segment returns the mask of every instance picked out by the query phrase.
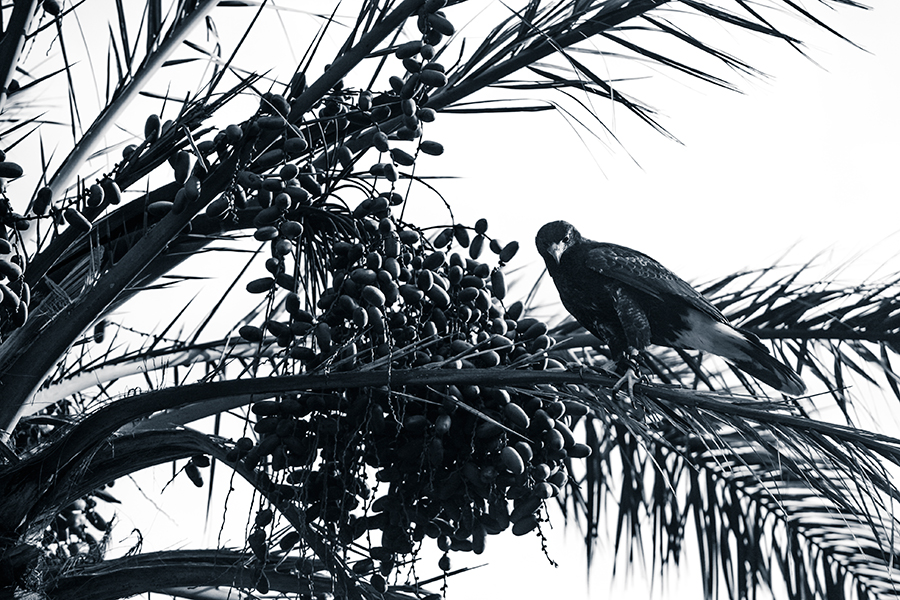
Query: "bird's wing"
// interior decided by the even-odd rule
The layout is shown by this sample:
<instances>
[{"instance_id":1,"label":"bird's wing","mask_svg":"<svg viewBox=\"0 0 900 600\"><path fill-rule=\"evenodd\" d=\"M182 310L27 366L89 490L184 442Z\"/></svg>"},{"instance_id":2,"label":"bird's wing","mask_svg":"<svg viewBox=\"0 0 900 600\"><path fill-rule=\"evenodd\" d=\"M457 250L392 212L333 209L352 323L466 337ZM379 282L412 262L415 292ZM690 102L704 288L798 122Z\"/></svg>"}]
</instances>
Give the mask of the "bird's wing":
<instances>
[{"instance_id":1,"label":"bird's wing","mask_svg":"<svg viewBox=\"0 0 900 600\"><path fill-rule=\"evenodd\" d=\"M593 271L616 280L661 300L668 296L676 296L694 308L722 322L728 322L723 314L689 284L647 255L631 249L613 244L595 242L595 246L587 252L586 266Z\"/></svg>"}]
</instances>

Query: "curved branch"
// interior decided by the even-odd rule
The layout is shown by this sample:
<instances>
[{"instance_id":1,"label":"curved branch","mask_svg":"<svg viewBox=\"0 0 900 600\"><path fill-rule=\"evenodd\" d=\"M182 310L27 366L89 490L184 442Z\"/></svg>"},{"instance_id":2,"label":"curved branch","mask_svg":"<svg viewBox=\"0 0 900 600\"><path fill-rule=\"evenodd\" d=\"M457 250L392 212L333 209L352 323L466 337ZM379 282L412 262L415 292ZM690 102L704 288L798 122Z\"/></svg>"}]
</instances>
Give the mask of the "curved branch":
<instances>
[{"instance_id":1,"label":"curved branch","mask_svg":"<svg viewBox=\"0 0 900 600\"><path fill-rule=\"evenodd\" d=\"M0 427L9 432L15 427L22 405L32 395L48 372L65 351L97 317L144 269L188 223L194 215L227 187L237 162L238 148L224 161L204 180L200 198L179 215L171 212L147 232L116 265L100 278L92 289L70 305L48 324L40 319L31 319L18 332L21 344L13 345L8 342L0 348L0 360L3 374L15 373L15 377L6 377L0 384ZM38 339L42 340L40 344L33 343Z\"/></svg>"},{"instance_id":2,"label":"curved branch","mask_svg":"<svg viewBox=\"0 0 900 600\"><path fill-rule=\"evenodd\" d=\"M224 356L229 358L270 356L275 352L274 339L265 341L261 344L239 340L225 340L182 347L169 348L162 352L146 353L124 359L111 360L98 367L82 371L41 389L21 411L20 417L33 415L74 394L91 387L133 375L184 365L215 361Z\"/></svg>"},{"instance_id":3,"label":"curved branch","mask_svg":"<svg viewBox=\"0 0 900 600\"><path fill-rule=\"evenodd\" d=\"M457 384L471 384L489 387L508 386L532 386L540 384L581 384L608 391L616 382L614 378L589 372L551 371L493 368L481 369L441 370L417 368L386 371L370 371L329 374L301 375L220 381L188 385L160 390L123 398L95 412L71 428L58 443L10 468L7 472L9 476L38 462L60 469L133 420L153 413L202 403L214 399L235 399L240 405L281 394L309 390L330 390L361 387ZM776 424L819 433L840 440L860 444L895 461L900 461L900 439L857 429L784 413L781 403L765 404L758 402L741 404L739 397L658 385L636 384L634 390L640 394L680 406L698 407L713 412L739 416L765 424ZM222 410L222 403L216 403L215 410Z\"/></svg>"},{"instance_id":4,"label":"curved branch","mask_svg":"<svg viewBox=\"0 0 900 600\"><path fill-rule=\"evenodd\" d=\"M56 579L53 585L45 590L46 597L55 600L112 600L147 592L178 594L177 588L194 587L240 587L248 589L254 586L260 571L253 565L253 555L232 550L216 550L183 550L148 553L114 559L70 573ZM332 580L327 575L317 574L301 577L284 567L267 566L263 570L272 591L298 594L302 598L324 595L344 598L336 593ZM398 588L390 588L382 596L389 600L412 600L421 596Z\"/></svg>"},{"instance_id":5,"label":"curved branch","mask_svg":"<svg viewBox=\"0 0 900 600\"><path fill-rule=\"evenodd\" d=\"M147 468L200 454L208 454L224 460L225 452L214 437L191 429L171 429L146 431L132 435L113 438L90 455L86 463L74 463L68 469L53 474L54 485L48 487L48 492L32 505L28 521L32 536L39 536L43 529L38 523L43 515L54 517L60 508L111 481ZM39 486L42 479L48 479L48 475L40 470L28 479Z\"/></svg>"},{"instance_id":6,"label":"curved branch","mask_svg":"<svg viewBox=\"0 0 900 600\"><path fill-rule=\"evenodd\" d=\"M4 110L8 97L7 90L16 68L26 39L32 18L36 11L39 2L36 0L14 2L13 10L8 24L3 33L2 41L0 41L0 78L0 112Z\"/></svg>"},{"instance_id":7,"label":"curved branch","mask_svg":"<svg viewBox=\"0 0 900 600\"><path fill-rule=\"evenodd\" d=\"M113 600L149 592L161 592L169 588L189 587L189 586L254 588L260 572L253 564L254 555L230 550L181 550L149 553L109 560L58 578L45 592L48 598L56 600ZM313 592L326 592L331 581L320 575L306 579L271 566L264 569L270 588L278 591L295 593L307 598Z\"/></svg>"},{"instance_id":8,"label":"curved branch","mask_svg":"<svg viewBox=\"0 0 900 600\"><path fill-rule=\"evenodd\" d=\"M315 531L293 504L278 497L270 479L258 477L256 471L242 463L231 463L226 459L227 448L211 436L189 429L147 431L112 439L87 457L85 463L73 462L66 469L52 472L37 464L31 470L14 478L15 494L6 494L0 504L0 513L17 520L28 512L25 522L30 525L25 537L38 541L49 519L53 518L63 506L107 482L142 469L201 453L211 456L232 469L272 503L322 561L350 598L359 596L349 570L336 555L324 536ZM157 590L163 587L235 585L252 588L256 580L244 578L225 582L208 580L209 572L202 569L194 574L189 562L177 564L178 579L157 579L157 571L141 566L138 573L148 573L148 578L138 577L134 584L139 586L134 593ZM100 586L94 591L102 596L117 587L107 588L105 581L116 582L120 571L114 566L109 570L101 566L102 574L108 577L95 582ZM292 587L281 589L269 579L270 588L285 591L298 591ZM45 487L49 490L45 497L38 496ZM328 585L333 588L334 580L327 578ZM93 586L96 572L89 575ZM74 579L85 586L80 576ZM142 587L149 581L153 587Z\"/></svg>"},{"instance_id":9,"label":"curved branch","mask_svg":"<svg viewBox=\"0 0 900 600\"><path fill-rule=\"evenodd\" d=\"M131 106L131 102L147 85L151 77L155 76L173 51L179 47L192 28L206 17L219 2L216 0L202 0L189 14L185 15L153 52L145 58L139 69L125 86L119 89L113 100L101 113L52 177L48 185L54 191L54 198L66 190L77 172L95 149L97 144L120 119L123 111Z\"/></svg>"}]
</instances>

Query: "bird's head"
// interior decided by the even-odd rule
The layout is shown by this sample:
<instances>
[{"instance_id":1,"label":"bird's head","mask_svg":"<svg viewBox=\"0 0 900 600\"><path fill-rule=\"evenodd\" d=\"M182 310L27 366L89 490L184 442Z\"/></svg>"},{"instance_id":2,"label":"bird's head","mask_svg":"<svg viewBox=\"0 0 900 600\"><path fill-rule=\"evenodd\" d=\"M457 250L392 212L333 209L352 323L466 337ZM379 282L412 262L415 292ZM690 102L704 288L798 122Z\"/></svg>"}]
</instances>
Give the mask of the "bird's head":
<instances>
[{"instance_id":1,"label":"bird's head","mask_svg":"<svg viewBox=\"0 0 900 600\"><path fill-rule=\"evenodd\" d=\"M536 245L540 254L544 259L548 269L552 271L558 265L563 253L570 247L582 239L579 233L571 224L564 221L554 221L543 226L539 231L536 237Z\"/></svg>"}]
</instances>

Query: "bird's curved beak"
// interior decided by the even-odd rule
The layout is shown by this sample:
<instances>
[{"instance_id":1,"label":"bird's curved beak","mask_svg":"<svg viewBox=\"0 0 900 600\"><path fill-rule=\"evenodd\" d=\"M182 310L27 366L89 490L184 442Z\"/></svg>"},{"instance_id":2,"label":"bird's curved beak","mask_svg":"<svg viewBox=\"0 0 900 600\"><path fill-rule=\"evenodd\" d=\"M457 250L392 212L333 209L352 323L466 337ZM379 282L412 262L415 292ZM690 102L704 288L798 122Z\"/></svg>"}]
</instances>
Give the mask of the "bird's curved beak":
<instances>
[{"instance_id":1,"label":"bird's curved beak","mask_svg":"<svg viewBox=\"0 0 900 600\"><path fill-rule=\"evenodd\" d=\"M565 251L567 247L563 241L560 241L549 245L547 249L548 255L552 257L555 263L558 265L560 261L562 255Z\"/></svg>"}]
</instances>

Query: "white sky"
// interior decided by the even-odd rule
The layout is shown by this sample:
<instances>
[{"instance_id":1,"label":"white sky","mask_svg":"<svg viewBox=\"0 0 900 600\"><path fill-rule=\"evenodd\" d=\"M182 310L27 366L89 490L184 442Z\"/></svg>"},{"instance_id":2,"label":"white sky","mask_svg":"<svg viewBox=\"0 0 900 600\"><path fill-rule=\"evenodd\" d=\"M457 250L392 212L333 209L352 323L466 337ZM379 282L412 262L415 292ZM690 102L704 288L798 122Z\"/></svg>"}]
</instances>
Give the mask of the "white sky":
<instances>
[{"instance_id":1,"label":"white sky","mask_svg":"<svg viewBox=\"0 0 900 600\"><path fill-rule=\"evenodd\" d=\"M642 87L640 98L665 112L660 121L685 144L676 144L643 127L637 127L617 108L615 130L628 152L592 142L585 148L575 130L553 113L482 117L442 115L425 135L445 144L445 156L422 160L422 172L460 176L457 180L439 182L439 189L452 203L458 219L468 224L485 215L491 223L489 232L505 240L518 239L523 247L513 266L531 265L524 285L530 285L541 266L531 240L541 224L561 217L574 223L587 237L624 244L648 253L688 280L704 281L745 268L767 266L797 243L788 260L801 263L820 251L835 249L821 258L828 271L861 250L876 249L872 256L892 258L897 251L898 210L897 169L900 128L896 107L900 66L900 5L880 0L875 11L842 10L828 21L869 52L862 51L812 27L797 24L790 30L810 44L809 53L819 67L781 43L742 38L731 50L773 78L739 82L744 95L718 90L682 76L661 77ZM491 563L490 567L453 579L448 598L525 597L587 597L580 536L573 530L566 536L553 534L549 553L564 566L553 570L542 556L537 539L505 535L488 540L488 552L482 557L455 555L454 565ZM195 499L197 508L204 506L206 491L193 489L184 479L166 493L176 512ZM607 595L609 568L601 557L595 567L594 595ZM197 545L182 522L171 544ZM435 565L422 565L422 577L436 572ZM873 259L857 273L865 274L879 262ZM646 585L631 589L646 597ZM130 528L123 524L118 530L123 537Z\"/></svg>"},{"instance_id":2,"label":"white sky","mask_svg":"<svg viewBox=\"0 0 900 600\"><path fill-rule=\"evenodd\" d=\"M798 261L835 246L838 260L857 250L869 248L898 230L898 189L895 181L900 125L896 108L900 52L895 26L900 20L900 7L883 1L875 11L844 10L829 22L866 49L869 54L809 26L796 25L791 31L810 43L809 55L822 66L817 66L782 43L752 39L731 50L770 75L772 79L739 81L743 96L677 75L675 79L656 78L640 97L665 113L661 122L685 144L676 144L620 115L616 132L626 149L584 148L575 132L555 113L482 117L483 124L469 116L442 115L437 124L462 133L442 140L448 149L446 160L459 160L461 180L440 185L459 212L473 220L487 212L493 232L502 231L502 237L518 236L529 253L522 258L539 262L530 239L542 223L558 218L569 220L587 236L639 248L690 280L711 278L747 267L764 267L796 243L801 243L791 257ZM472 133L490 128L487 136Z\"/></svg>"},{"instance_id":3,"label":"white sky","mask_svg":"<svg viewBox=\"0 0 900 600\"><path fill-rule=\"evenodd\" d=\"M470 220L488 215L492 232L505 239L517 236L524 250L515 264L530 261L536 273L542 262L533 247L532 237L541 224L560 217L574 224L589 238L629 245L652 256L688 280L705 281L747 268L769 266L795 245L785 262L802 263L823 251L821 277L864 250L867 254L842 276L849 282L867 276L888 257L896 270L900 223L900 194L897 183L900 131L897 102L900 80L900 39L896 34L900 11L897 3L877 2L873 11L843 10L827 22L867 51L860 50L826 34L799 25L790 30L810 45L808 53L818 66L781 43L763 41L731 50L772 77L767 80L747 80L741 83L742 96L678 76L676 81L657 78L641 98L666 113L661 122L685 144L674 144L646 128L616 132L640 167L634 165L623 150L586 152L574 132L558 116L544 112L524 118L487 117L494 143L443 140L451 157L460 156L462 179L441 186ZM448 597L458 599L483 597L484 585L508 597L605 597L613 590L647 598L650 592L639 571L632 587L621 576L610 589L608 553L596 560L592 588L587 587L579 532L554 532L549 553L562 566L554 570L543 557L536 539L491 539L483 557L467 557L464 564L492 563L486 569L454 578ZM689 555L680 587L676 585L655 597L674 598L698 597L703 593L696 578L697 561ZM470 117L442 116L438 122L469 133Z\"/></svg>"},{"instance_id":4,"label":"white sky","mask_svg":"<svg viewBox=\"0 0 900 600\"><path fill-rule=\"evenodd\" d=\"M491 138L505 147L499 154L494 143L445 142L449 157L464 153L465 177L440 188L454 200L457 213L465 207L467 217L489 216L491 231L505 238L517 236L524 250L516 262L529 261L537 272L541 262L531 240L542 223L559 218L571 221L588 237L634 247L656 258L687 280L704 281L748 268L769 266L795 244L785 262L802 263L823 251L821 277L862 251L867 255L843 276L857 281L890 257L896 270L900 223L900 194L897 183L900 131L897 102L900 80L900 38L895 34L900 14L898 3L878 2L874 11L844 10L827 21L866 51L799 24L790 31L809 43L809 54L818 66L781 44L768 40L731 50L772 77L739 83L743 96L678 76L676 82L658 78L641 98L666 113L661 122L685 144L674 144L646 128L616 132L641 169L622 150L586 152L574 132L557 116L545 112L524 118L490 117ZM591 590L587 587L580 535L554 532L549 553L562 566L554 570L541 555L537 539L491 539L483 557L467 557L464 564L490 563L490 567L454 578L448 598L482 598L485 585L508 597L602 597L630 592L638 597L649 597L649 589L639 571L631 587L620 576L610 589L608 552L596 560ZM674 598L698 597L703 593L695 577L698 562L690 555L681 582L655 597ZM438 122L469 132L468 117L442 116Z\"/></svg>"}]
</instances>

